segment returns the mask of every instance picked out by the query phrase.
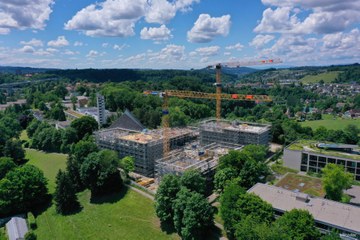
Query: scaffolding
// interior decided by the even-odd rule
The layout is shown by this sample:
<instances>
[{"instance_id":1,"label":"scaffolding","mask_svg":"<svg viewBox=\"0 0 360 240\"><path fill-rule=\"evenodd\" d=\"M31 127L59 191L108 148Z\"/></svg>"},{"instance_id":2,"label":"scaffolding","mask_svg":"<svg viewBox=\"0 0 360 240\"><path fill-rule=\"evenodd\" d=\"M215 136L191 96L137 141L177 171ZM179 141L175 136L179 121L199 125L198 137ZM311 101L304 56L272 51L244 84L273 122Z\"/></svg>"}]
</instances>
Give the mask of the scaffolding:
<instances>
[{"instance_id":1,"label":"scaffolding","mask_svg":"<svg viewBox=\"0 0 360 240\"><path fill-rule=\"evenodd\" d=\"M200 171L203 175L212 171L217 167L219 158L222 156L227 154L230 149L239 150L243 147L241 145L231 144L221 144L213 143L203 147L202 148L198 142L193 143L189 144L181 151L174 151L168 156L159 160L155 161L155 177L157 181L160 181L163 176L167 174L182 175L186 171L191 169Z\"/></svg>"},{"instance_id":2,"label":"scaffolding","mask_svg":"<svg viewBox=\"0 0 360 240\"><path fill-rule=\"evenodd\" d=\"M155 130L147 130L141 132L118 128L100 131L95 133L95 138L98 145L102 148L114 150L118 152L120 158L127 156L132 156L135 160L135 171L145 176L152 177L154 176L154 168L155 160L163 158L163 134L161 129ZM189 128L173 128L169 130L171 138L170 139L170 149L177 149L183 146L188 142L192 141L198 137L199 133Z\"/></svg>"},{"instance_id":3,"label":"scaffolding","mask_svg":"<svg viewBox=\"0 0 360 240\"><path fill-rule=\"evenodd\" d=\"M257 144L268 145L270 136L271 125L237 121L229 121L225 120L217 121L214 119L209 119L200 123L200 141L202 145L207 145L212 143L227 144L241 144L239 145Z\"/></svg>"}]
</instances>

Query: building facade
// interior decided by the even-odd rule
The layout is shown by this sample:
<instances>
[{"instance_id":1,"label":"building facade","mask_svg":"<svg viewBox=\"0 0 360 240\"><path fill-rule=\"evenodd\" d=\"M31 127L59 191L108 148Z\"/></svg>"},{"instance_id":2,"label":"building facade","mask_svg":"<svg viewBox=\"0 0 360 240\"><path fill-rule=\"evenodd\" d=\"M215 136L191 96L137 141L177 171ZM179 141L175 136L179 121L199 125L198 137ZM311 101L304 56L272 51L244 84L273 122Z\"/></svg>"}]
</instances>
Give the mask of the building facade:
<instances>
[{"instance_id":1,"label":"building facade","mask_svg":"<svg viewBox=\"0 0 360 240\"><path fill-rule=\"evenodd\" d=\"M107 117L105 109L105 98L101 94L97 94L97 115L98 119L97 119L100 126L105 125L107 121Z\"/></svg>"},{"instance_id":2,"label":"building facade","mask_svg":"<svg viewBox=\"0 0 360 240\"><path fill-rule=\"evenodd\" d=\"M294 143L286 148L284 149L284 153L283 157L284 161L284 166L300 171L307 172L311 172L320 173L322 168L324 168L328 163L332 163L344 166L345 170L353 174L356 180L360 181L360 156L357 152L352 150L345 152L333 150L325 149L318 148L313 145L317 143L306 142L301 146L302 143ZM345 147L353 147L357 147L350 145L345 145Z\"/></svg>"},{"instance_id":3,"label":"building facade","mask_svg":"<svg viewBox=\"0 0 360 240\"><path fill-rule=\"evenodd\" d=\"M244 122L240 122L236 121L232 122L224 120L217 121L215 120L208 120L201 123L200 128L200 141L203 146L208 145L212 143L217 143L221 144L225 143L241 145L256 144L268 145L270 138L270 133L271 125Z\"/></svg>"}]
</instances>

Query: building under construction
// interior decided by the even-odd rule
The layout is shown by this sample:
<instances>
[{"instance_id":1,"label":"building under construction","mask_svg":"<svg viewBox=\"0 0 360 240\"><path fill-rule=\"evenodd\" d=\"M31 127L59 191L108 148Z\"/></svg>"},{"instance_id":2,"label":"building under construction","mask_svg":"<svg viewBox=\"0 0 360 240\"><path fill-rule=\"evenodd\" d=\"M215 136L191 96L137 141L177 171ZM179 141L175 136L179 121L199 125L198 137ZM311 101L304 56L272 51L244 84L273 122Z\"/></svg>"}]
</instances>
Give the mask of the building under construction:
<instances>
[{"instance_id":1,"label":"building under construction","mask_svg":"<svg viewBox=\"0 0 360 240\"><path fill-rule=\"evenodd\" d=\"M227 154L229 149L233 149L238 150L243 147L239 145L229 144L221 144L213 143L203 147L198 145L200 143L191 143L186 146L183 150L179 151L174 151L168 156L164 158L157 160L155 166L155 177L158 181L166 174L170 174L181 175L187 170L197 170L204 175L213 171L217 167L219 158L222 156Z\"/></svg>"},{"instance_id":2,"label":"building under construction","mask_svg":"<svg viewBox=\"0 0 360 240\"><path fill-rule=\"evenodd\" d=\"M97 132L95 134L96 141L99 147L114 150L118 152L120 157L131 156L135 158L135 162L136 172L146 176L153 177L154 175L154 168L155 160L161 159L163 156L163 135L162 130L145 130L141 132L127 129L117 128L112 128ZM197 137L198 133L190 128L174 128L169 130L170 132L170 148L171 150L179 148L183 146L188 142L193 140Z\"/></svg>"},{"instance_id":3,"label":"building under construction","mask_svg":"<svg viewBox=\"0 0 360 240\"><path fill-rule=\"evenodd\" d=\"M204 121L200 124L200 143L204 146L212 143L227 144L225 143L244 145L253 144L257 144L268 145L270 138L270 133L271 125L265 124L251 123L247 122L220 120L211 119Z\"/></svg>"}]
</instances>

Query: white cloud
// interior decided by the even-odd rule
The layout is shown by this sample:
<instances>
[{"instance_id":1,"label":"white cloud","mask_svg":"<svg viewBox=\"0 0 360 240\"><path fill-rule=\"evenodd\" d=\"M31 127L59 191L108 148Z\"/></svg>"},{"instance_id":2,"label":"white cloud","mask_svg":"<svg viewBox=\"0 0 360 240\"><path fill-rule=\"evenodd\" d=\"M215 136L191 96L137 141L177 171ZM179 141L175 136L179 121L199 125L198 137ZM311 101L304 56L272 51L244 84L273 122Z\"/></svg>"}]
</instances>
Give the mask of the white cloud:
<instances>
[{"instance_id":1,"label":"white cloud","mask_svg":"<svg viewBox=\"0 0 360 240\"><path fill-rule=\"evenodd\" d=\"M9 33L10 33L10 29L8 28L0 28L0 35L5 35Z\"/></svg>"},{"instance_id":2,"label":"white cloud","mask_svg":"<svg viewBox=\"0 0 360 240\"><path fill-rule=\"evenodd\" d=\"M219 53L220 47L218 46L212 46L208 47L198 48L194 51L197 51L195 52L201 56L207 57L214 56L218 55Z\"/></svg>"},{"instance_id":3,"label":"white cloud","mask_svg":"<svg viewBox=\"0 0 360 240\"><path fill-rule=\"evenodd\" d=\"M113 47L114 50L119 50L120 51L127 47L129 47L129 45L125 44L119 45L115 44Z\"/></svg>"},{"instance_id":4,"label":"white cloud","mask_svg":"<svg viewBox=\"0 0 360 240\"><path fill-rule=\"evenodd\" d=\"M99 52L95 50L90 50L88 54L87 53L86 57L91 58L95 57L99 55Z\"/></svg>"},{"instance_id":5,"label":"white cloud","mask_svg":"<svg viewBox=\"0 0 360 240\"><path fill-rule=\"evenodd\" d=\"M155 23L164 24L168 22L173 18L175 17L177 11L179 10L184 12L192 10L191 9L191 5L194 3L198 3L201 1L199 0L180 0L170 1L170 2L166 0L150 0L149 2L148 0L149 6L146 12L145 16L145 20L149 23Z\"/></svg>"},{"instance_id":6,"label":"white cloud","mask_svg":"<svg viewBox=\"0 0 360 240\"><path fill-rule=\"evenodd\" d=\"M231 54L231 52L224 52L224 56L230 56Z\"/></svg>"},{"instance_id":7,"label":"white cloud","mask_svg":"<svg viewBox=\"0 0 360 240\"><path fill-rule=\"evenodd\" d=\"M109 45L109 43L102 43L102 47L105 48L107 48Z\"/></svg>"},{"instance_id":8,"label":"white cloud","mask_svg":"<svg viewBox=\"0 0 360 240\"><path fill-rule=\"evenodd\" d=\"M346 33L340 32L342 33L328 34L326 35L322 38L323 46L326 50L333 49L335 49L339 51L343 51L348 49L355 48L359 53L360 49L359 43L360 41L360 34L359 29L356 28L349 32L350 33Z\"/></svg>"},{"instance_id":9,"label":"white cloud","mask_svg":"<svg viewBox=\"0 0 360 240\"><path fill-rule=\"evenodd\" d=\"M64 54L67 55L76 55L80 53L76 51L66 50L65 50Z\"/></svg>"},{"instance_id":10,"label":"white cloud","mask_svg":"<svg viewBox=\"0 0 360 240\"><path fill-rule=\"evenodd\" d=\"M35 51L35 49L31 46L25 45L27 46L25 46L19 50L22 52L27 53L34 53Z\"/></svg>"},{"instance_id":11,"label":"white cloud","mask_svg":"<svg viewBox=\"0 0 360 240\"><path fill-rule=\"evenodd\" d=\"M70 30L77 30L82 31L89 36L108 36L125 37L134 35L134 31L135 23L145 14L146 0L106 0L105 2L92 4L82 9L70 20L65 25L65 29Z\"/></svg>"},{"instance_id":12,"label":"white cloud","mask_svg":"<svg viewBox=\"0 0 360 240\"><path fill-rule=\"evenodd\" d=\"M43 46L43 42L40 40L33 38L31 40L27 42L25 41L21 41L20 44L24 45L28 45L36 47L40 47Z\"/></svg>"},{"instance_id":13,"label":"white cloud","mask_svg":"<svg viewBox=\"0 0 360 240\"><path fill-rule=\"evenodd\" d=\"M50 41L46 44L49 46L52 47L62 47L70 45L68 44L70 43L66 40L65 36L60 36L55 40Z\"/></svg>"},{"instance_id":14,"label":"white cloud","mask_svg":"<svg viewBox=\"0 0 360 240\"><path fill-rule=\"evenodd\" d=\"M52 10L51 8L55 0L16 0L18 1L10 0L0 0L0 33L5 34L9 33L11 28L22 29L26 29L30 28L35 29L44 29L46 21L48 20Z\"/></svg>"},{"instance_id":15,"label":"white cloud","mask_svg":"<svg viewBox=\"0 0 360 240\"><path fill-rule=\"evenodd\" d=\"M262 47L271 41L275 38L273 35L264 35L260 34L256 36L249 44L249 45L254 47L256 48L260 48Z\"/></svg>"},{"instance_id":16,"label":"white cloud","mask_svg":"<svg viewBox=\"0 0 360 240\"><path fill-rule=\"evenodd\" d=\"M171 38L172 38L171 32L165 25L161 25L159 28L151 27L147 28L145 27L141 30L140 35L142 40L143 39L152 40L157 42L169 40Z\"/></svg>"},{"instance_id":17,"label":"white cloud","mask_svg":"<svg viewBox=\"0 0 360 240\"><path fill-rule=\"evenodd\" d=\"M51 48L47 48L46 51L52 53L56 53L60 51L57 49Z\"/></svg>"},{"instance_id":18,"label":"white cloud","mask_svg":"<svg viewBox=\"0 0 360 240\"><path fill-rule=\"evenodd\" d=\"M276 33L311 34L313 33L324 34L334 33L343 31L348 27L360 21L360 0L344 0L340 1L334 0L320 0L316 1L310 0L286 0L282 1L278 0L262 0L264 4L276 7L275 10L268 8L264 11L262 19L258 26L253 30L256 32L265 33Z\"/></svg>"},{"instance_id":19,"label":"white cloud","mask_svg":"<svg viewBox=\"0 0 360 240\"><path fill-rule=\"evenodd\" d=\"M158 23L163 24L171 20L175 16L177 11L186 11L190 10L192 4L201 1L199 0L175 0L171 1L163 0L105 0L104 2L91 4L78 12L65 25L65 29L70 30L76 30L84 32L87 36L102 36L125 37L132 36L135 34L134 29L136 22L145 16L145 20L149 23Z\"/></svg>"},{"instance_id":20,"label":"white cloud","mask_svg":"<svg viewBox=\"0 0 360 240\"><path fill-rule=\"evenodd\" d=\"M244 46L242 44L238 43L237 44L228 46L225 48L228 50L234 50L241 51L242 50Z\"/></svg>"},{"instance_id":21,"label":"white cloud","mask_svg":"<svg viewBox=\"0 0 360 240\"><path fill-rule=\"evenodd\" d=\"M221 17L212 17L207 14L200 14L192 29L187 32L187 37L189 42L198 43L202 43L211 42L215 37L222 36L227 36L229 33L231 23L230 19L230 15L225 15Z\"/></svg>"},{"instance_id":22,"label":"white cloud","mask_svg":"<svg viewBox=\"0 0 360 240\"><path fill-rule=\"evenodd\" d=\"M159 52L150 54L153 56L149 59L154 60L163 60L165 63L165 59L166 60L170 62L174 62L182 60L186 59L185 58L185 46L171 44L169 45L168 45Z\"/></svg>"},{"instance_id":23,"label":"white cloud","mask_svg":"<svg viewBox=\"0 0 360 240\"><path fill-rule=\"evenodd\" d=\"M79 46L83 46L84 44L84 43L79 41L75 41L74 44L75 47Z\"/></svg>"}]
</instances>

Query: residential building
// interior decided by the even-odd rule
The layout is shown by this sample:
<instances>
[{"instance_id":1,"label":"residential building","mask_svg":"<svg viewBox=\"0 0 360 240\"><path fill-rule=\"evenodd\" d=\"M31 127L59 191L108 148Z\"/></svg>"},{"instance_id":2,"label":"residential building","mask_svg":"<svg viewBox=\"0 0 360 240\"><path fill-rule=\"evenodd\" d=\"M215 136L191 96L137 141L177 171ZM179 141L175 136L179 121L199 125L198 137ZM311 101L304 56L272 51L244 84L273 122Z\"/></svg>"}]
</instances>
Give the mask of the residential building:
<instances>
[{"instance_id":1,"label":"residential building","mask_svg":"<svg viewBox=\"0 0 360 240\"><path fill-rule=\"evenodd\" d=\"M342 144L328 143L321 143L316 141L306 140L302 140L293 143L288 146L284 150L284 166L297 170L307 172L312 172L319 173L328 163L332 163L344 166L345 170L353 174L356 180L360 180L360 153L359 146L355 145Z\"/></svg>"},{"instance_id":2,"label":"residential building","mask_svg":"<svg viewBox=\"0 0 360 240\"><path fill-rule=\"evenodd\" d=\"M101 94L97 94L97 120L100 126L106 124L107 118L107 116L105 108L105 98Z\"/></svg>"},{"instance_id":3,"label":"residential building","mask_svg":"<svg viewBox=\"0 0 360 240\"><path fill-rule=\"evenodd\" d=\"M113 122L109 128L119 128L131 130L136 131L142 131L146 129L144 125L128 110L126 109L124 113L115 121Z\"/></svg>"}]
</instances>

